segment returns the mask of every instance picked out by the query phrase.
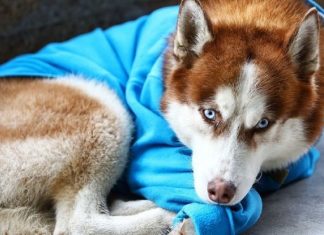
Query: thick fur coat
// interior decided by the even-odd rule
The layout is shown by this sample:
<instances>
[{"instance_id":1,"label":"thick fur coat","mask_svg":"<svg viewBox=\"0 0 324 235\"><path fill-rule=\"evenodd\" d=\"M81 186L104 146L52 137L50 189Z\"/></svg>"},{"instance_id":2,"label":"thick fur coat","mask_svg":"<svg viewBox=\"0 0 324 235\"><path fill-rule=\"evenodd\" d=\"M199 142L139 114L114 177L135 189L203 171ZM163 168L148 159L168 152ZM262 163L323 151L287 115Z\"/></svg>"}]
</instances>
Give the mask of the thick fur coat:
<instances>
[{"instance_id":1,"label":"thick fur coat","mask_svg":"<svg viewBox=\"0 0 324 235\"><path fill-rule=\"evenodd\" d=\"M295 161L312 146L321 133L324 113L324 68L321 64L324 59L323 31L316 9L310 9L300 1L290 0L284 1L240 0L234 1L212 0L184 0L181 4L176 31L170 38L164 61L164 80L165 90L161 105L165 117L181 142L192 150L192 163L195 189L201 200L213 204L232 205L241 201L251 188L259 172L282 168ZM133 127L131 117L113 91L104 86L76 76L67 76L49 80L45 78L39 79L13 78L0 80L0 192L0 232L7 234L72 234L158 234L170 226L174 215L145 201L130 203L116 203L109 212L106 201L107 196L126 165ZM194 233L192 224L185 220L183 226L175 229L173 233Z\"/></svg>"}]
</instances>

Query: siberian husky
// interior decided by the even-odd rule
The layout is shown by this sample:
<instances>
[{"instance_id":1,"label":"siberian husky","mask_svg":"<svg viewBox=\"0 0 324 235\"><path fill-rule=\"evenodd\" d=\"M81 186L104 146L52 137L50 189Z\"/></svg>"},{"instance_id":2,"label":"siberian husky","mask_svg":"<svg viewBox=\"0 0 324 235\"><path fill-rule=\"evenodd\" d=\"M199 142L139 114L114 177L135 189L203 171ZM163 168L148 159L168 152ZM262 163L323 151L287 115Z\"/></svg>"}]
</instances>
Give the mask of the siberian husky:
<instances>
[{"instance_id":1,"label":"siberian husky","mask_svg":"<svg viewBox=\"0 0 324 235\"><path fill-rule=\"evenodd\" d=\"M324 104L324 66L320 65L324 55L324 42L319 38L324 36L316 10L307 8L300 0L257 0L185 0L181 3L176 32L170 38L168 50L165 55L164 68L165 94L161 103L161 109L170 125L182 143L192 149L192 161L195 189L200 198L208 203L232 205L242 200L252 186L259 172L285 167L307 151L320 135L323 126ZM132 125L131 118L114 93L102 86L74 77L66 77L53 80L39 79L0 79L0 232L8 234L73 234L157 234L171 223L173 214L144 201L128 204L118 204L116 214L129 216L109 216L106 203L106 196L124 169L131 137ZM48 205L53 205L54 211L48 211ZM115 100L108 104L105 100ZM43 124L39 120L48 120Z\"/></svg>"},{"instance_id":2,"label":"siberian husky","mask_svg":"<svg viewBox=\"0 0 324 235\"><path fill-rule=\"evenodd\" d=\"M219 0L208 0L202 1L188 0L182 2L176 33L171 39L164 66L165 80L165 91L161 106L166 118L182 143L192 149L192 162L195 189L200 198L207 202L232 205L242 200L254 183L259 172L282 168L295 161L311 147L321 134L324 121L324 67L320 64L324 59L324 32L320 25L320 20L316 10L307 8L302 1L290 0L239 0L235 1Z\"/></svg>"}]
</instances>

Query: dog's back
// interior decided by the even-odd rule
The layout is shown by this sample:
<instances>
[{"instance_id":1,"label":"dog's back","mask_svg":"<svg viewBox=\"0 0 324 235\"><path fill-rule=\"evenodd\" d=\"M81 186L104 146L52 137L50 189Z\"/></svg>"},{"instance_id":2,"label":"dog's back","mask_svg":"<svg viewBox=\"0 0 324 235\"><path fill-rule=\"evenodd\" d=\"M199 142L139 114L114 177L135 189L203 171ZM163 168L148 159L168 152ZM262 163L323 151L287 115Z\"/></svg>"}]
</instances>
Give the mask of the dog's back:
<instances>
[{"instance_id":1,"label":"dog's back","mask_svg":"<svg viewBox=\"0 0 324 235\"><path fill-rule=\"evenodd\" d=\"M0 79L0 190L0 234L52 234L54 229L54 235L71 234L152 234L157 234L168 228L174 215L167 211L157 207L150 201L119 202L114 203L116 209L110 214L127 216L110 216L107 205L107 196L124 169L127 159L133 126L131 118L122 103L114 92L105 86L94 81L73 75L52 79L20 78Z\"/></svg>"},{"instance_id":2,"label":"dog's back","mask_svg":"<svg viewBox=\"0 0 324 235\"><path fill-rule=\"evenodd\" d=\"M104 195L108 192L123 170L126 162L127 153L131 136L131 120L115 94L102 86L76 77L66 77L59 80L35 79L0 79L0 170L1 174L0 187L0 205L6 210L0 210L0 232L22 232L18 228L24 228L23 233L39 231L38 223L45 219L43 214L36 215L43 209L52 204L56 206L58 223L64 223L71 215L65 214L74 207L77 193L82 189L93 185L94 196L97 191ZM63 210L61 204L72 204ZM56 230L66 231L58 225ZM39 212L33 214L34 209ZM100 207L105 208L105 203ZM19 220L14 222L15 217Z\"/></svg>"},{"instance_id":3,"label":"dog's back","mask_svg":"<svg viewBox=\"0 0 324 235\"><path fill-rule=\"evenodd\" d=\"M1 141L0 150L0 172L2 172L2 179L0 183L0 200L4 206L38 206L42 204L39 200L55 200L59 195L61 190L66 187L64 194L68 195L68 191L75 191L79 190L91 181L93 176L91 171L103 167L106 163L111 172L121 171L126 161L127 152L124 152L130 139L130 120L114 94L102 86L76 78L66 78L61 80L19 79L0 79L0 137ZM112 167L111 162L121 164ZM111 156L104 155L111 152Z\"/></svg>"}]
</instances>

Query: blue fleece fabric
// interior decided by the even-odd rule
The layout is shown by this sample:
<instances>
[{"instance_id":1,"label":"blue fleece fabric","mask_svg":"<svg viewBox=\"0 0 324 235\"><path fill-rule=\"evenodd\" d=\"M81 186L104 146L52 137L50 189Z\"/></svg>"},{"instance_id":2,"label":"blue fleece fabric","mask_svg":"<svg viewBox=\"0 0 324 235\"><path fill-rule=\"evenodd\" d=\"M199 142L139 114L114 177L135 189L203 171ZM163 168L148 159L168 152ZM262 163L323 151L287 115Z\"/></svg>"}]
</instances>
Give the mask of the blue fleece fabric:
<instances>
[{"instance_id":1,"label":"blue fleece fabric","mask_svg":"<svg viewBox=\"0 0 324 235\"><path fill-rule=\"evenodd\" d=\"M181 144L162 116L160 109L160 100L163 92L162 67L163 53L167 44L167 37L175 29L178 7L168 7L157 11L148 16L142 17L135 21L116 26L104 31L99 29L84 35L79 36L63 43L54 43L47 46L37 53L18 57L0 66L0 77L28 76L56 77L69 74L77 74L102 82L114 90L132 113L136 124L136 135L131 150L131 160L125 176L131 191L153 201L162 207L177 213L175 224L189 217L193 220L197 233L205 235L226 234L237 234L243 232L254 224L261 214L262 204L260 196L256 190L252 189L240 203L232 207L204 204L196 195L193 185L193 177L191 165L190 150ZM312 174L319 155L318 151L313 148L297 162L289 167L289 173L286 183L306 177ZM258 190L263 191L275 190L282 186L265 175L258 184Z\"/></svg>"}]
</instances>

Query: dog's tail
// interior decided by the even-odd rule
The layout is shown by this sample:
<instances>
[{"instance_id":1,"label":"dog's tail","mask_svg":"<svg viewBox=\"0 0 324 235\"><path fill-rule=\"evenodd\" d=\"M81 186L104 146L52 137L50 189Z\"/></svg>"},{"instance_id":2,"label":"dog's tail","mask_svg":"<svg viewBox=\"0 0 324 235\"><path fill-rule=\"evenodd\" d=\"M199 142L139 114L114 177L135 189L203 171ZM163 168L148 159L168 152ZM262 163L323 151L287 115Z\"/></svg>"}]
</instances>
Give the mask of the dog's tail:
<instances>
[{"instance_id":1,"label":"dog's tail","mask_svg":"<svg viewBox=\"0 0 324 235\"><path fill-rule=\"evenodd\" d=\"M39 235L43 235L52 234L54 229L54 220L53 214L50 213L40 212L28 207L21 207L19 208L0 208L0 235L7 235L32 235L36 234Z\"/></svg>"}]
</instances>

